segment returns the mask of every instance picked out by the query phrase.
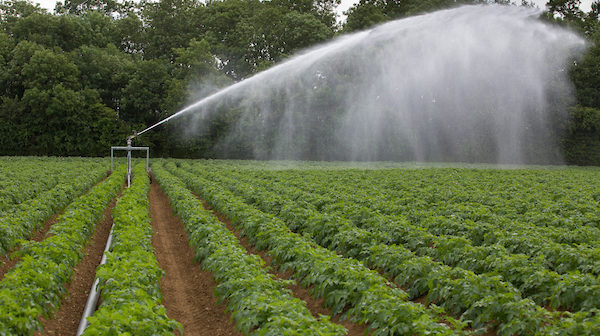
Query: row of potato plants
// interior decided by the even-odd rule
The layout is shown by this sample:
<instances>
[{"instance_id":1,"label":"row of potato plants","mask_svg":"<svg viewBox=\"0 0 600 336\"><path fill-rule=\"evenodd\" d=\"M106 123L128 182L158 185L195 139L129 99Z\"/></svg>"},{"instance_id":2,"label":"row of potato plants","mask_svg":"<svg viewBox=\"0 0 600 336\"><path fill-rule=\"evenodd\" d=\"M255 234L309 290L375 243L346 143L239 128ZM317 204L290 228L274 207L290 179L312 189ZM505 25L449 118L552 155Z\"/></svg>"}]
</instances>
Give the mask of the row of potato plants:
<instances>
[{"instance_id":1,"label":"row of potato plants","mask_svg":"<svg viewBox=\"0 0 600 336\"><path fill-rule=\"evenodd\" d=\"M98 165L90 167L83 167L77 170L77 176L70 173L65 173L69 178L51 188L37 195L37 197L27 200L19 204L0 218L0 255L5 255L12 250L18 245L20 240L27 239L32 235L33 231L41 227L46 220L69 204L74 199L86 191L104 177L106 176L106 170Z\"/></svg>"},{"instance_id":2,"label":"row of potato plants","mask_svg":"<svg viewBox=\"0 0 600 336\"><path fill-rule=\"evenodd\" d=\"M166 310L161 304L161 295L159 282L164 273L159 267L152 245L153 230L150 223L148 194L150 189L149 179L143 163L134 166L131 186L125 189L112 211L113 222L111 247L106 256L107 262L97 269L96 277L99 279L98 288L102 302L92 316L88 318L89 324L82 335L173 335L174 331L183 332L180 323L167 317Z\"/></svg>"},{"instance_id":3,"label":"row of potato plants","mask_svg":"<svg viewBox=\"0 0 600 336\"><path fill-rule=\"evenodd\" d=\"M102 163L97 159L86 159L74 158L66 160L55 158L57 159L32 158L25 160L10 160L7 158L0 158L0 171L4 172L0 180L0 216L6 215L6 213L14 211L19 204L29 199L33 199L42 192L50 189L60 183L64 183L70 180L86 170L95 170L101 167Z\"/></svg>"},{"instance_id":4,"label":"row of potato plants","mask_svg":"<svg viewBox=\"0 0 600 336\"><path fill-rule=\"evenodd\" d=\"M321 212L340 217L332 222L349 221L374 234L380 242L403 245L421 256L428 256L447 265L467 269L479 274L489 273L502 275L504 279L518 288L523 295L532 299L542 305L551 305L555 307L577 311L600 307L600 282L596 276L577 272L561 274L548 270L545 266L545 259L528 257L522 254L514 254L498 245L473 246L469 240L459 237L432 234L401 219L380 214L370 209L340 199L327 201L328 189L319 194L307 193L290 186L282 186L265 181L262 185L278 191L269 197L276 200L286 193L293 200L299 199L308 204L303 208L319 208ZM302 221L312 221L312 213L305 215ZM297 217L295 212L287 210L292 218ZM242 174L237 174L237 178L242 178Z\"/></svg>"},{"instance_id":5,"label":"row of potato plants","mask_svg":"<svg viewBox=\"0 0 600 336\"><path fill-rule=\"evenodd\" d=\"M296 202L263 190L255 184L250 185L241 182L242 176L232 176L233 180L217 174L210 174L211 179L220 183L264 211L274 213L284 219L291 229L309 235L322 246L359 259L371 266L383 270L399 285L407 289L412 299L427 294L427 301L437 304L471 324L475 328L484 328L488 326L497 326L499 335L532 334L542 326L546 321L557 317L535 305L532 300L523 300L515 288L493 275L477 275L472 272L450 267L434 261L429 257L419 257L409 250L401 246L380 243L381 236L356 227L338 217L326 216Z\"/></svg>"},{"instance_id":6,"label":"row of potato plants","mask_svg":"<svg viewBox=\"0 0 600 336\"><path fill-rule=\"evenodd\" d=\"M426 205L443 206L455 204L478 205L487 206L486 212L475 214L483 219L494 214L533 225L539 225L544 228L550 225L570 229L575 229L586 226L594 228L600 228L600 216L597 203L600 197L598 178L599 169L583 169L577 168L504 170L500 169L465 169L447 168L440 169L396 170L389 172L382 171L368 172L366 182L380 190L410 199L426 201Z\"/></svg>"},{"instance_id":7,"label":"row of potato plants","mask_svg":"<svg viewBox=\"0 0 600 336\"><path fill-rule=\"evenodd\" d=\"M573 168L565 169L537 169L520 170L433 168L424 169L346 170L341 175L326 169L298 170L283 170L260 169L264 164L246 163L236 163L237 167L247 172L265 175L272 179L284 181L297 179L334 190L351 191L356 201L369 203L376 206L378 211L406 216L410 221L419 220L434 211L449 216L458 221L463 219L492 224L498 228L509 231L515 228L520 231L527 230L561 243L574 244L586 243L600 246L599 184L592 183L598 179L598 170ZM217 161L207 161L202 166L233 166ZM561 210L560 215L552 212L557 208ZM536 221L535 215L546 216ZM578 206L568 205L575 202Z\"/></svg>"},{"instance_id":8,"label":"row of potato plants","mask_svg":"<svg viewBox=\"0 0 600 336\"><path fill-rule=\"evenodd\" d=\"M291 281L281 280L268 272L262 259L255 255L248 254L233 234L209 211L205 209L200 201L187 189L183 183L161 168L159 164L153 164L154 176L168 196L176 214L182 219L190 239L190 243L203 267L212 273L218 283L215 292L219 299L226 302L227 307L241 332L246 335L343 335L347 331L341 326L330 322L326 315L316 319L306 307L306 303L293 296L287 287Z\"/></svg>"},{"instance_id":9,"label":"row of potato plants","mask_svg":"<svg viewBox=\"0 0 600 336\"><path fill-rule=\"evenodd\" d=\"M240 198L224 188L219 184L191 174L168 163L167 169L176 175L193 191L197 193L216 209L226 215L257 249L267 250L282 271L292 270L295 278L304 286L312 287L311 292L318 298L323 298L324 305L331 308L333 314L343 314L356 322L367 325L374 335L442 335L461 334L464 325L444 313L442 308L433 305L429 309L422 305L408 300L408 294L388 281L377 272L369 269L356 259L343 257L314 243L310 238L292 232L280 219L265 213L246 203ZM452 328L444 323L452 324Z\"/></svg>"},{"instance_id":10,"label":"row of potato plants","mask_svg":"<svg viewBox=\"0 0 600 336\"><path fill-rule=\"evenodd\" d=\"M120 167L107 179L91 189L88 193L74 200L51 228L49 237L40 242L25 242L17 255L21 258L14 268L8 271L0 283L0 335L32 335L43 328L39 317L50 317L58 309L62 298L66 293L66 284L70 281L74 268L83 256L85 246L94 232L96 224L102 217L106 208L122 187L124 179L125 167Z\"/></svg>"}]
</instances>

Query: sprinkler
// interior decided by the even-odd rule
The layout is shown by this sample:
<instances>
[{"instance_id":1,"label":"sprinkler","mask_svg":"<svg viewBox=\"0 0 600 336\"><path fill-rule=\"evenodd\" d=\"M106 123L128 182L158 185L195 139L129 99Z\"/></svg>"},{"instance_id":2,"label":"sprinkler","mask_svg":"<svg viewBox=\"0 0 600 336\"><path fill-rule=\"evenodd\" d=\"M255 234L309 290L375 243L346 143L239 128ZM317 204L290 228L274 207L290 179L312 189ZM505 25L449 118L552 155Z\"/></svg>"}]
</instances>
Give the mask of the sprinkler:
<instances>
[{"instance_id":1,"label":"sprinkler","mask_svg":"<svg viewBox=\"0 0 600 336\"><path fill-rule=\"evenodd\" d=\"M132 140L139 135L136 131L133 131L133 134L126 138L126 142L127 146L111 146L111 171L113 170L114 150L123 150L127 151L127 186L129 187L131 183L131 173L132 169L131 160L131 151L136 150L146 150L146 170L149 171L149 147L136 147L132 146Z\"/></svg>"}]
</instances>

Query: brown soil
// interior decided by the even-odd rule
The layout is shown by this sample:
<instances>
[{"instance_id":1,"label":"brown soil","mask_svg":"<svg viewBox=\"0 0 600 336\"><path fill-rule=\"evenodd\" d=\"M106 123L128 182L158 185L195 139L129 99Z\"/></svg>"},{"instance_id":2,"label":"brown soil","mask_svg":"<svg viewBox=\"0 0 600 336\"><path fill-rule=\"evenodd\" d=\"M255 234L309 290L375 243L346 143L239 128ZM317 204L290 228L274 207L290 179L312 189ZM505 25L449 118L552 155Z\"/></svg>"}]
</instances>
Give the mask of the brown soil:
<instances>
[{"instance_id":1,"label":"brown soil","mask_svg":"<svg viewBox=\"0 0 600 336\"><path fill-rule=\"evenodd\" d=\"M237 237L241 244L249 253L258 255L264 260L267 265L272 267L276 266L273 262L272 257L264 251L259 251L249 242L247 238L242 236L240 231L236 229L225 215L213 210L207 202L202 200L205 209L212 211L214 215L218 217L220 221L224 223L229 230ZM332 316L331 309L323 306L323 299L315 299L310 293L311 287L306 288L297 283L288 287L292 291L294 296L306 302L308 308L315 317L322 315ZM339 324L345 327L348 331L347 335L356 336L366 335L367 326L357 324L346 319L342 321L339 315L331 318L332 322ZM271 273L282 279L288 279L292 278L292 272L283 272L271 270ZM195 194L196 198L199 196Z\"/></svg>"},{"instance_id":2,"label":"brown soil","mask_svg":"<svg viewBox=\"0 0 600 336\"><path fill-rule=\"evenodd\" d=\"M94 234L85 248L84 256L77 265L74 270L73 277L67 287L67 295L62 301L59 309L51 319L42 319L43 325L43 335L75 335L79 325L89 294L91 287L95 281L96 269L100 263L110 231L113 222L111 212L116 203L116 197L105 210L103 220L96 225Z\"/></svg>"},{"instance_id":3,"label":"brown soil","mask_svg":"<svg viewBox=\"0 0 600 336\"><path fill-rule=\"evenodd\" d=\"M225 305L218 303L213 293L216 283L210 272L204 271L194 260L194 253L188 242L188 238L181 221L174 215L167 197L156 183L152 183L149 195L150 205L150 215L154 232L153 244L160 268L164 270L165 274L160 283L164 306L169 317L176 320L182 324L185 335L203 335L210 336L233 335L240 335L230 319L230 315L225 312Z\"/></svg>"}]
</instances>

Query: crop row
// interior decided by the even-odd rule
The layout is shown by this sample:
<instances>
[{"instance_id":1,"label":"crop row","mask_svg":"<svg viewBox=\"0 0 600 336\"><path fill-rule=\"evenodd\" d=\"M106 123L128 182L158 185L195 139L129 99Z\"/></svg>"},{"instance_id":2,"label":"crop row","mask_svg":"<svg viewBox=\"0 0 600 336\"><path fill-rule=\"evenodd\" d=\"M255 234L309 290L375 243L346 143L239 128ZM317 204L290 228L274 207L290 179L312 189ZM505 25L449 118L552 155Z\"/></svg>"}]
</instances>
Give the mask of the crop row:
<instances>
[{"instance_id":1,"label":"crop row","mask_svg":"<svg viewBox=\"0 0 600 336\"><path fill-rule=\"evenodd\" d=\"M284 222L249 205L218 184L176 169L170 164L166 168L175 173L193 191L200 195L217 210L225 214L257 248L267 250L283 271L292 270L296 279L304 286L313 286L312 291L317 298L323 297L324 305L331 307L333 314L344 313L355 321L366 324L374 331L374 335L437 334L454 334L460 332L446 327L438 315L442 313L442 308L430 310L419 304L408 301L408 294L388 281L375 271L370 270L357 260L350 258L344 258L329 250L315 244L311 239L292 232ZM455 328L461 327L461 323L444 314L444 320L453 324Z\"/></svg>"},{"instance_id":2,"label":"crop row","mask_svg":"<svg viewBox=\"0 0 600 336\"><path fill-rule=\"evenodd\" d=\"M248 192L250 186L240 186L237 182L244 178L241 174L234 174L234 180L230 180L229 186L235 188L256 202L262 202L264 207L273 211L281 212L282 217L295 223L309 222L317 220L331 223L334 228L340 226L342 222L349 224L348 218L352 219L351 223L370 232L379 242L400 244L422 256L427 256L451 266L464 268L479 274L489 273L502 275L504 279L518 288L522 294L543 305L549 304L559 308L578 310L594 308L600 308L600 281L592 274L571 273L561 274L546 269L544 259L531 259L521 254L513 254L499 245L474 246L467 239L449 236L436 236L403 220L379 214L367 208L339 199L326 203L328 191L324 190L322 195L307 193L293 187L264 182L254 181L252 193ZM291 202L297 210L273 202L281 202L285 198L293 200L302 200L301 206ZM269 188L278 192L264 192L261 199L257 199L257 192L262 184L262 190ZM313 209L318 208L323 212L336 217L327 219L319 219L319 212ZM203 170L207 173L211 170Z\"/></svg>"},{"instance_id":3,"label":"crop row","mask_svg":"<svg viewBox=\"0 0 600 336\"><path fill-rule=\"evenodd\" d=\"M35 332L41 330L40 316L50 317L57 309L66 290L65 285L71 277L74 268L82 257L86 243L91 236L98 220L102 217L104 210L122 187L125 167L121 167L103 182L94 187L86 194L78 198L69 205L56 224L51 227L51 236L40 242L31 242L24 244L18 254L21 258L17 265L8 272L0 283L0 335L31 335Z\"/></svg>"},{"instance_id":4,"label":"crop row","mask_svg":"<svg viewBox=\"0 0 600 336\"><path fill-rule=\"evenodd\" d=\"M182 332L180 324L167 317L165 308L161 304L161 296L159 282L164 273L159 267L152 245L152 228L150 224L148 194L150 187L144 164L134 165L131 186L124 191L112 211L113 221L111 251L107 253L107 262L97 269L97 278L99 279L98 290L101 294L101 303L98 309L88 320L90 322L84 333L85 336L118 334L139 335L172 335L177 328Z\"/></svg>"},{"instance_id":5,"label":"crop row","mask_svg":"<svg viewBox=\"0 0 600 336\"><path fill-rule=\"evenodd\" d=\"M39 194L35 198L27 200L18 205L3 217L0 218L0 254L5 254L15 248L19 240L29 238L34 230L38 228L55 213L65 207L72 200L83 193L99 181L105 174L105 170L99 166L94 169L87 169L79 171L77 176L56 185L52 188Z\"/></svg>"},{"instance_id":6,"label":"crop row","mask_svg":"<svg viewBox=\"0 0 600 336\"><path fill-rule=\"evenodd\" d=\"M168 196L175 211L182 219L190 238L190 243L195 250L197 258L201 261L204 268L212 272L218 284L215 292L220 300L226 301L227 307L241 332L246 335L344 335L344 328L329 321L327 317L323 317L319 320L313 317L304 302L292 296L289 290L285 288L290 282L278 279L266 271L263 260L255 255L249 255L239 243L236 237L214 216L202 207L202 203L191 194L180 181L155 164L153 168L153 174Z\"/></svg>"},{"instance_id":7,"label":"crop row","mask_svg":"<svg viewBox=\"0 0 600 336\"><path fill-rule=\"evenodd\" d=\"M59 184L67 182L85 171L97 170L104 166L99 160L93 159L46 159L30 158L27 160L17 160L14 162L0 159L1 165L0 171L2 171L3 175L0 181L0 216L5 216L8 212L12 212L17 205L29 199L33 199L42 192L50 189Z\"/></svg>"},{"instance_id":8,"label":"crop row","mask_svg":"<svg viewBox=\"0 0 600 336\"><path fill-rule=\"evenodd\" d=\"M310 234L322 245L350 255L356 256L394 276L399 284L409 287L414 297L429 292L428 300L438 303L455 313L464 312L463 319L472 319L475 327L479 327L484 322L499 322L499 334L533 334L542 324L546 324L550 314L526 300L522 300L515 290L492 274L479 276L456 268L453 269L435 262L427 257L416 257L412 252L400 246L376 244L386 239L386 234L369 232L354 227L340 217L323 215L311 209L310 204L299 205L278 195L266 193L255 185L249 185L239 182L244 177L236 175L229 179L210 174L211 179L225 181L224 185L245 196L246 200L259 204L263 210L280 213L291 224L293 229ZM583 313L569 317L545 329L549 334L555 325L576 325L578 319L590 317L593 313ZM209 169L203 169L203 173L208 174Z\"/></svg>"}]
</instances>

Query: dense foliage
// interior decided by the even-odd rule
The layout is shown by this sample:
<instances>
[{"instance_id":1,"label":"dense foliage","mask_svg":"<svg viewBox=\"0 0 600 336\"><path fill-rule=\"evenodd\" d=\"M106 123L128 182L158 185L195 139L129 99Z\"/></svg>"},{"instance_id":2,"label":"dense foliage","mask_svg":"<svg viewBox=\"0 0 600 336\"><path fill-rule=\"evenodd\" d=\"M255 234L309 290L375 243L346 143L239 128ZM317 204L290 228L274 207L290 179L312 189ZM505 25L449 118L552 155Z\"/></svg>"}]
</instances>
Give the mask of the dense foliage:
<instances>
[{"instance_id":1,"label":"dense foliage","mask_svg":"<svg viewBox=\"0 0 600 336\"><path fill-rule=\"evenodd\" d=\"M385 21L463 4L490 2L481 0L406 0L402 1L362 0L350 9L345 24L337 24L335 10L339 0L264 1L254 0L221 0L217 1L177 0L148 1L66 0L56 6L56 13L51 14L27 1L1 0L0 5L0 133L0 155L64 155L105 156L110 145L119 144L134 130L141 130L174 113L191 102L219 88L240 80L269 67L299 50L331 38L337 34L355 31ZM550 0L548 4L548 20L571 26L591 41L587 54L572 67L571 74L577 99L570 111L572 118L564 124L567 134L563 139L567 162L583 164L600 164L600 85L597 74L600 62L599 4L595 1L589 14L581 12L578 0ZM216 157L225 155L213 147L227 132L233 121L232 111L222 111L204 135L190 139L181 137L180 126L190 121L186 119L172 121L139 139L142 145L152 145L153 154L192 157ZM249 154L242 151L228 154L238 157Z\"/></svg>"},{"instance_id":2,"label":"dense foliage","mask_svg":"<svg viewBox=\"0 0 600 336\"><path fill-rule=\"evenodd\" d=\"M216 208L226 214L258 248L266 248L283 269L292 269L302 285L315 285L314 292L333 308L334 313L348 309L347 314L357 320L383 327L386 322L372 320L367 309L359 313L353 308L356 303L377 295L364 289L377 287L375 278L357 275L369 267L378 270L406 291L395 295L421 300L476 329L493 328L500 335L596 335L600 329L598 238L600 231L597 184L584 182L598 179L598 171L589 169L523 170L466 169L462 168L341 170L332 165L309 169L279 169L255 163L177 161L164 166ZM320 274L320 265L309 258L317 255L330 263L325 281ZM381 298L363 306L386 310L389 317L395 313ZM345 263L343 276L332 268ZM382 334L395 334L394 329L380 328ZM360 288L357 282L372 283ZM338 261L334 256L346 257Z\"/></svg>"},{"instance_id":3,"label":"dense foliage","mask_svg":"<svg viewBox=\"0 0 600 336\"><path fill-rule=\"evenodd\" d=\"M97 222L104 214L104 210L122 187L124 178L125 167L121 165L113 174L101 183L92 188L89 192L73 201L59 218L57 223L52 226L48 237L39 242L27 241L17 253L20 259L16 266L8 271L0 283L0 335L33 335L42 329L41 317L50 317L57 311L66 292L75 267L83 256L85 247L92 235Z\"/></svg>"},{"instance_id":4,"label":"dense foliage","mask_svg":"<svg viewBox=\"0 0 600 336\"><path fill-rule=\"evenodd\" d=\"M198 95L241 79L271 65L297 50L333 37L336 18L332 11L334 0L291 2L286 1L230 0L205 3L191 0L170 0L158 2L142 2L134 6L126 2L100 1L68 1L57 6L57 14L50 14L26 1L0 1L0 133L0 155L106 155L109 145L120 144L135 129L139 131L173 113ZM179 155L204 155L212 140L206 140L206 146L196 149L186 148L186 144L178 142L172 127L148 135L144 140L153 145L153 153Z\"/></svg>"}]
</instances>

